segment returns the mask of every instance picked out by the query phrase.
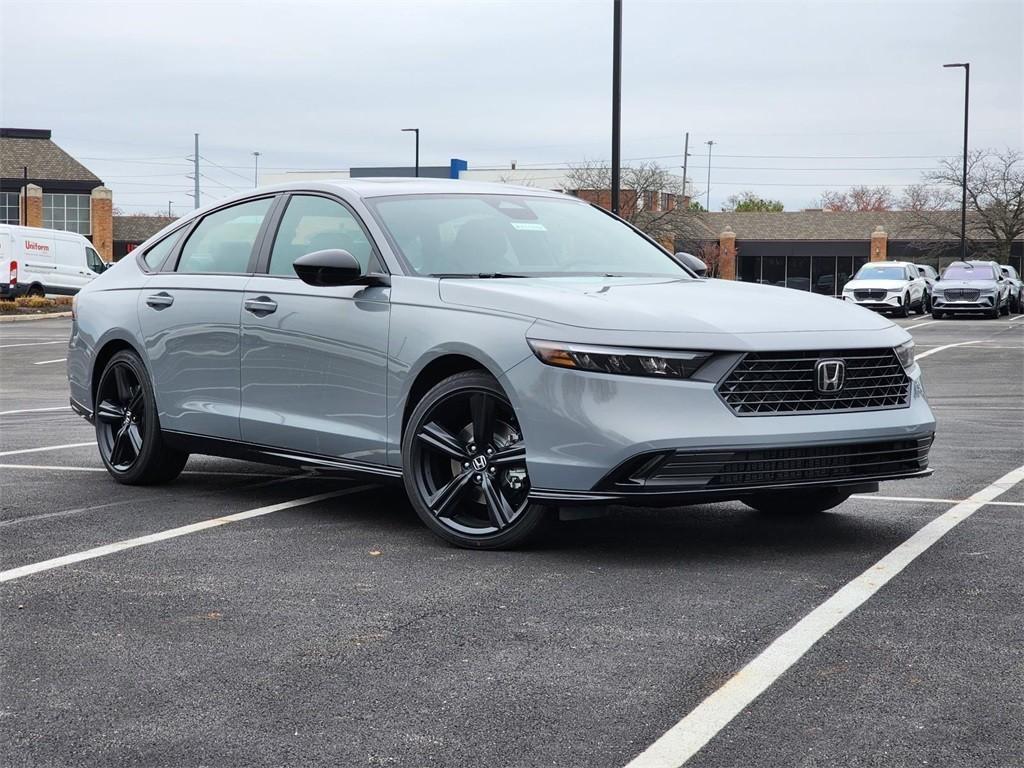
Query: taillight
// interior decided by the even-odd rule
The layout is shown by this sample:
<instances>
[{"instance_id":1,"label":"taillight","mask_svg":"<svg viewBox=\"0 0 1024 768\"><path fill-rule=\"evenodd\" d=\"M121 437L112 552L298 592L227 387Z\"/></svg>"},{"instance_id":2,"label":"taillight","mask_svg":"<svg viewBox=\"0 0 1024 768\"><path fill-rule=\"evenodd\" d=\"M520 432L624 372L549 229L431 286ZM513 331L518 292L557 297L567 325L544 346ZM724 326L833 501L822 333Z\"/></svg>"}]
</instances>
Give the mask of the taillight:
<instances>
[{"instance_id":1,"label":"taillight","mask_svg":"<svg viewBox=\"0 0 1024 768\"><path fill-rule=\"evenodd\" d=\"M16 286L18 279L18 264L16 260L10 260L9 284L12 288Z\"/></svg>"}]
</instances>

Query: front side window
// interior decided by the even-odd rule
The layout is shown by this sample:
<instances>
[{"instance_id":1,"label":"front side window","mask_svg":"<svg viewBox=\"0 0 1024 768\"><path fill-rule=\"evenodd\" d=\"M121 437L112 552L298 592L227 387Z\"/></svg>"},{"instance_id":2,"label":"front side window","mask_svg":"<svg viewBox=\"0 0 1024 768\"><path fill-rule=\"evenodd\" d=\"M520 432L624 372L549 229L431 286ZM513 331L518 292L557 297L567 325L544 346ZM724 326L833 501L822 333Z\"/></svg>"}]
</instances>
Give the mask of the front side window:
<instances>
[{"instance_id":1,"label":"front side window","mask_svg":"<svg viewBox=\"0 0 1024 768\"><path fill-rule=\"evenodd\" d=\"M655 275L686 279L690 275L667 254L625 224L586 203L556 198L504 195L440 194L369 198L366 202L410 268L418 275L476 276L497 274L526 275Z\"/></svg>"},{"instance_id":2,"label":"front side window","mask_svg":"<svg viewBox=\"0 0 1024 768\"><path fill-rule=\"evenodd\" d=\"M96 273L101 273L105 268L105 264L97 252L92 247L87 247L86 250L87 264L90 270Z\"/></svg>"},{"instance_id":3,"label":"front side window","mask_svg":"<svg viewBox=\"0 0 1024 768\"><path fill-rule=\"evenodd\" d=\"M220 273L238 274L249 272L250 258L263 221L271 206L274 198L263 198L222 209L206 216L191 234L182 249L176 271L194 273Z\"/></svg>"},{"instance_id":4,"label":"front side window","mask_svg":"<svg viewBox=\"0 0 1024 768\"><path fill-rule=\"evenodd\" d=\"M870 264L865 264L858 272L854 278L859 280L868 279L901 280L907 279L908 272L902 267L898 266L874 266Z\"/></svg>"},{"instance_id":5,"label":"front side window","mask_svg":"<svg viewBox=\"0 0 1024 768\"><path fill-rule=\"evenodd\" d=\"M350 252L358 261L364 273L368 273L373 251L371 244L355 217L346 207L336 201L324 197L309 195L296 195L291 198L277 232L270 259L268 272L272 275L296 277L292 264L299 257L312 252L329 249L340 249Z\"/></svg>"},{"instance_id":6,"label":"front side window","mask_svg":"<svg viewBox=\"0 0 1024 768\"><path fill-rule=\"evenodd\" d=\"M181 232L180 230L164 238L154 245L147 249L143 256L143 259L148 269L154 271L159 269L164 263L174 248L180 238Z\"/></svg>"},{"instance_id":7,"label":"front side window","mask_svg":"<svg viewBox=\"0 0 1024 768\"><path fill-rule=\"evenodd\" d=\"M91 197L87 194L77 194L43 193L43 228L55 229L74 232L84 235L91 235Z\"/></svg>"},{"instance_id":8,"label":"front side window","mask_svg":"<svg viewBox=\"0 0 1024 768\"><path fill-rule=\"evenodd\" d=\"M0 224L18 225L21 223L20 212L20 192L2 192L0 195Z\"/></svg>"}]
</instances>

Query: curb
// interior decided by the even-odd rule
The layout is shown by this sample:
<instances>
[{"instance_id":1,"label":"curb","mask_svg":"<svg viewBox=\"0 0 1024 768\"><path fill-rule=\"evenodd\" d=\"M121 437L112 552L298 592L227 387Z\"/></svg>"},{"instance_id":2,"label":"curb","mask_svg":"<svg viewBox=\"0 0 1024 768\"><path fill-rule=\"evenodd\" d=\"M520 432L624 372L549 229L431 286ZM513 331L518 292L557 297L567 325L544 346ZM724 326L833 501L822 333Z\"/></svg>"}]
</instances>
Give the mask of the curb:
<instances>
[{"instance_id":1,"label":"curb","mask_svg":"<svg viewBox=\"0 0 1024 768\"><path fill-rule=\"evenodd\" d=\"M65 312L40 314L30 314L20 315L0 316L0 323L22 322L27 321L43 320L61 318L70 318L73 314L69 311Z\"/></svg>"}]
</instances>

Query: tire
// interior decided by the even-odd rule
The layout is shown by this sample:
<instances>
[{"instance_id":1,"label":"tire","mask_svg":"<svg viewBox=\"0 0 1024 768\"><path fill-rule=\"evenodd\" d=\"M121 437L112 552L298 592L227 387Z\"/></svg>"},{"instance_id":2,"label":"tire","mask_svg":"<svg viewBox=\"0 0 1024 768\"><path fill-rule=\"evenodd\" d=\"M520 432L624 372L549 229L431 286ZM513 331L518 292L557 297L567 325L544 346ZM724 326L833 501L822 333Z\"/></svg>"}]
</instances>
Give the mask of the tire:
<instances>
[{"instance_id":1,"label":"tire","mask_svg":"<svg viewBox=\"0 0 1024 768\"><path fill-rule=\"evenodd\" d=\"M1009 297L1004 305L1003 305L1001 313L1004 316L1009 316L1011 312L1010 313L1010 308Z\"/></svg>"},{"instance_id":2,"label":"tire","mask_svg":"<svg viewBox=\"0 0 1024 768\"><path fill-rule=\"evenodd\" d=\"M997 319L1001 316L1002 311L1001 307L997 303L995 307L987 314L987 317L991 319Z\"/></svg>"},{"instance_id":3,"label":"tire","mask_svg":"<svg viewBox=\"0 0 1024 768\"><path fill-rule=\"evenodd\" d=\"M755 495L743 500L746 505L758 511L766 514L795 516L817 514L833 508L845 502L851 494L842 490L825 488L823 489L766 492Z\"/></svg>"},{"instance_id":4,"label":"tire","mask_svg":"<svg viewBox=\"0 0 1024 768\"><path fill-rule=\"evenodd\" d=\"M115 354L105 366L96 389L95 428L100 455L106 469L117 482L128 485L149 485L169 482L181 474L189 454L166 447L162 438L153 389L144 365L134 352L125 350Z\"/></svg>"},{"instance_id":5,"label":"tire","mask_svg":"<svg viewBox=\"0 0 1024 768\"><path fill-rule=\"evenodd\" d=\"M45 290L41 285L37 284L32 284L28 289L25 296L32 297L36 297L45 298Z\"/></svg>"},{"instance_id":6,"label":"tire","mask_svg":"<svg viewBox=\"0 0 1024 768\"><path fill-rule=\"evenodd\" d=\"M894 315L901 318L905 318L909 317L911 308L909 302L909 296L905 296L903 301L899 309L894 312Z\"/></svg>"},{"instance_id":7,"label":"tire","mask_svg":"<svg viewBox=\"0 0 1024 768\"><path fill-rule=\"evenodd\" d=\"M1021 300L1020 296L1011 296L1009 307L1011 313L1015 314L1019 314L1021 311Z\"/></svg>"},{"instance_id":8,"label":"tire","mask_svg":"<svg viewBox=\"0 0 1024 768\"><path fill-rule=\"evenodd\" d=\"M931 312L931 298L929 293L925 293L922 299L922 305L921 307L922 311L922 315L926 314Z\"/></svg>"},{"instance_id":9,"label":"tire","mask_svg":"<svg viewBox=\"0 0 1024 768\"><path fill-rule=\"evenodd\" d=\"M418 516L437 537L462 548L494 550L517 547L539 535L551 521L551 509L530 503L524 441L512 406L496 380L484 371L468 371L451 376L436 385L417 403L409 419L402 442L403 476L408 497Z\"/></svg>"},{"instance_id":10,"label":"tire","mask_svg":"<svg viewBox=\"0 0 1024 768\"><path fill-rule=\"evenodd\" d=\"M942 312L933 309L931 313L932 318L936 320L942 319L946 316Z\"/></svg>"}]
</instances>

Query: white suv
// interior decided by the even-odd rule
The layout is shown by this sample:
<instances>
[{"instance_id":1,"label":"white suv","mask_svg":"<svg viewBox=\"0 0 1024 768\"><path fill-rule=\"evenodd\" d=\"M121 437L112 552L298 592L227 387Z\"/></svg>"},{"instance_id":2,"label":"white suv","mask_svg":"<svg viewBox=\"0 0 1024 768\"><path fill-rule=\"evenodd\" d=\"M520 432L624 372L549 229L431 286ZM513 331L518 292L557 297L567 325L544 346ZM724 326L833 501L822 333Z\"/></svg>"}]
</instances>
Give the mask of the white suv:
<instances>
[{"instance_id":1,"label":"white suv","mask_svg":"<svg viewBox=\"0 0 1024 768\"><path fill-rule=\"evenodd\" d=\"M916 265L908 262L884 261L880 262L870 262L862 266L853 278L843 288L843 299L874 310L891 312L901 317L907 317L913 310L923 315L927 310L928 285L926 281L919 273Z\"/></svg>"}]
</instances>

